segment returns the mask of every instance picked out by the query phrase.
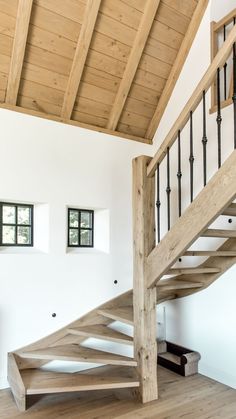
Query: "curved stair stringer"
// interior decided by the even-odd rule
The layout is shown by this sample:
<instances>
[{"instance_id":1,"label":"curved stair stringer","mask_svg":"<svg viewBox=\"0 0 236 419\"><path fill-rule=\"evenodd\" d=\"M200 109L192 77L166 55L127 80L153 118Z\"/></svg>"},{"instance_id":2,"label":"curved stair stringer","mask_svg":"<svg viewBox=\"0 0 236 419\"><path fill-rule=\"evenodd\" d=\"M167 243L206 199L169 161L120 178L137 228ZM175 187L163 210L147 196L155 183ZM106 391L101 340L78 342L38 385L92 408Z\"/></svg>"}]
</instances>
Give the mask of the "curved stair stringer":
<instances>
[{"instance_id":1,"label":"curved stair stringer","mask_svg":"<svg viewBox=\"0 0 236 419\"><path fill-rule=\"evenodd\" d=\"M100 325L108 325L114 322L114 319L109 318L99 314L99 312L108 309L115 309L119 307L128 307L133 305L133 291L130 290L106 302L87 313L80 318L72 322L55 332L33 343L20 348L11 352L13 355L20 357L20 354L26 351L32 351L47 347L55 347L60 345L73 343L78 344L83 342L87 337L72 335L68 330L83 326ZM24 360L18 360L19 367L20 369L29 368L36 368L46 363L45 360L34 360L25 358ZM176 294L171 291L159 294L159 300L157 300L157 304L175 298Z\"/></svg>"},{"instance_id":2,"label":"curved stair stringer","mask_svg":"<svg viewBox=\"0 0 236 419\"><path fill-rule=\"evenodd\" d=\"M31 344L25 346L12 352L16 355L20 355L21 352L35 350L47 347L51 347L59 345L63 343L80 343L86 339L73 336L69 337L68 329L83 326L97 324L101 324L108 325L113 321L103 316L98 314L98 309L103 309L122 306L128 306L132 305L132 289L104 303L82 316L76 320L70 323L53 333ZM26 368L35 368L33 361L31 366Z\"/></svg>"}]
</instances>

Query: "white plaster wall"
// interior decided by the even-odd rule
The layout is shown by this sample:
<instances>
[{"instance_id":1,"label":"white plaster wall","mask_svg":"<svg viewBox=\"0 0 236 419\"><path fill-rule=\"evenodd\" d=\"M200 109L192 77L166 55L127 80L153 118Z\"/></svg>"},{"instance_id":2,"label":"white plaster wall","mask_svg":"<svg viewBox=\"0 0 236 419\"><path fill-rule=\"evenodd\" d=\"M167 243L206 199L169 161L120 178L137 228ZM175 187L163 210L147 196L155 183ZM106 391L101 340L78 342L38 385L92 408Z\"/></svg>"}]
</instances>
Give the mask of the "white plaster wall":
<instances>
[{"instance_id":1,"label":"white plaster wall","mask_svg":"<svg viewBox=\"0 0 236 419\"><path fill-rule=\"evenodd\" d=\"M235 358L236 336L236 307L235 303L236 287L235 277L236 273L235 265L207 290L187 298L165 304L167 320L167 339L198 351L201 353L200 372L217 380L236 388L236 367ZM208 8L188 58L167 108L155 138L156 147L160 144L207 68L210 63L210 20L217 21L236 6L235 1L212 0ZM194 191L195 197L201 189L203 184L202 167L202 111L201 106L194 114ZM217 169L217 157L216 114L212 114L207 120L208 152L207 162L209 179ZM183 196L183 205L185 209L189 204L189 125L181 135L182 148ZM222 150L222 160L224 161L233 150L232 119L232 106L222 110L223 123ZM177 210L177 149L175 145L171 150L172 221L176 220ZM166 231L166 199L165 195L166 181L166 164L164 161L161 173L161 181L163 189L162 198L162 236ZM204 238L199 240L192 248L199 249L212 249L221 244L222 240ZM227 217L222 217L213 225L220 228L236 229L236 221L229 225ZM181 263L177 263L177 266L186 266L196 264L205 259L201 258L183 258ZM210 99L208 94L207 98L208 110L210 105Z\"/></svg>"},{"instance_id":2,"label":"white plaster wall","mask_svg":"<svg viewBox=\"0 0 236 419\"><path fill-rule=\"evenodd\" d=\"M49 222L49 247L46 253L28 250L7 254L0 250L0 387L6 386L6 353L34 341L69 323L96 306L132 287L132 259L131 162L133 157L142 154L151 154L151 146L117 138L5 110L0 110L0 124L1 128L0 145L0 200L43 203L48 204ZM90 251L79 253L66 253L67 205L73 205L91 208L103 208L109 210L110 224L110 253ZM52 312L58 313L56 319L51 316ZM114 284L114 279L118 280L118 285Z\"/></svg>"}]
</instances>

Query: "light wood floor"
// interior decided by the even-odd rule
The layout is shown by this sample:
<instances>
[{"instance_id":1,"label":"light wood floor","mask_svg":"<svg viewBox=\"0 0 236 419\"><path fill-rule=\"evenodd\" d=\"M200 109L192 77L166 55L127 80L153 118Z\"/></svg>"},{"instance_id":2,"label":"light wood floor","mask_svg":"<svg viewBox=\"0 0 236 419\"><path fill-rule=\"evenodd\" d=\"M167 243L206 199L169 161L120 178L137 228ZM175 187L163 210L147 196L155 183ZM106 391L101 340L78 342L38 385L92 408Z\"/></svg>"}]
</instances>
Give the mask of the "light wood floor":
<instances>
[{"instance_id":1,"label":"light wood floor","mask_svg":"<svg viewBox=\"0 0 236 419\"><path fill-rule=\"evenodd\" d=\"M134 419L177 419L181 418L188 419L215 419L219 418L230 419L236 419L236 391L228 387L200 375L186 378L177 375L161 367L158 367L158 374L160 382L159 395L159 400L145 405L138 403L133 397L132 392L128 390L116 391L104 391L75 394L45 396L37 399L30 399L34 404L24 413L19 413L16 408L10 390L4 390L0 391L0 419L28 418L33 419L56 419L60 418L77 419Z\"/></svg>"}]
</instances>

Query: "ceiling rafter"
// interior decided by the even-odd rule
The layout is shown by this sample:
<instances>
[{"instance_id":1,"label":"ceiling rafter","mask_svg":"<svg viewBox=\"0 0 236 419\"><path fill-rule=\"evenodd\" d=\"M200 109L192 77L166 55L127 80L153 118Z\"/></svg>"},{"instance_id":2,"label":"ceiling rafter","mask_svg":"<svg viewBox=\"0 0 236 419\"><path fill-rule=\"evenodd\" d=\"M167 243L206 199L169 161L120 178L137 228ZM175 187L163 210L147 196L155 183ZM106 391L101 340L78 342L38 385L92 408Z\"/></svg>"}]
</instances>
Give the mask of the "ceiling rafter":
<instances>
[{"instance_id":1,"label":"ceiling rafter","mask_svg":"<svg viewBox=\"0 0 236 419\"><path fill-rule=\"evenodd\" d=\"M61 113L61 117L66 119L70 119L73 109L76 97L80 83L85 63L90 45L100 6L101 0L87 0L87 3L80 33L74 57L70 73L69 78L64 97L62 109Z\"/></svg>"},{"instance_id":2,"label":"ceiling rafter","mask_svg":"<svg viewBox=\"0 0 236 419\"><path fill-rule=\"evenodd\" d=\"M124 73L110 114L107 126L108 129L115 130L117 126L129 92L131 86L143 52L151 28L161 0L148 0L135 39Z\"/></svg>"},{"instance_id":3,"label":"ceiling rafter","mask_svg":"<svg viewBox=\"0 0 236 419\"><path fill-rule=\"evenodd\" d=\"M153 139L167 105L171 96L182 69L194 40L203 16L207 6L210 0L199 0L199 1L192 18L185 36L182 43L175 62L170 73L154 114L145 135L146 138Z\"/></svg>"},{"instance_id":4,"label":"ceiling rafter","mask_svg":"<svg viewBox=\"0 0 236 419\"><path fill-rule=\"evenodd\" d=\"M27 39L30 19L33 1L34 0L19 0L17 12L15 32L12 51L8 81L6 93L6 103L12 105L16 105L19 88L20 81L24 58Z\"/></svg>"}]
</instances>

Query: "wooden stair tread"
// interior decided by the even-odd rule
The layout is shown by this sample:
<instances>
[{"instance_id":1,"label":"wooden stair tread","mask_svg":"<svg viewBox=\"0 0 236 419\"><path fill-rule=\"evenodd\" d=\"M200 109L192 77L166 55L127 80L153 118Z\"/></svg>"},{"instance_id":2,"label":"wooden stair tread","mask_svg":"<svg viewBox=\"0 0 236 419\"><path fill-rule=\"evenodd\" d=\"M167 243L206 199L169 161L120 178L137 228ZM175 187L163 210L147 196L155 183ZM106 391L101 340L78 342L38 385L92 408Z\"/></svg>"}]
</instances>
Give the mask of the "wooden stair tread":
<instances>
[{"instance_id":1,"label":"wooden stair tread","mask_svg":"<svg viewBox=\"0 0 236 419\"><path fill-rule=\"evenodd\" d=\"M105 340L132 345L133 343L133 338L123 333L117 331L110 328L105 325L101 325L97 324L98 325L85 326L73 328L69 328L68 331L69 333L78 335L82 336L91 337L99 339Z\"/></svg>"},{"instance_id":2,"label":"wooden stair tread","mask_svg":"<svg viewBox=\"0 0 236 419\"><path fill-rule=\"evenodd\" d=\"M102 315L109 318L110 319L112 319L116 321L120 321L128 324L133 325L133 307L131 306L121 306L123 307L108 309L99 309L97 312Z\"/></svg>"},{"instance_id":3,"label":"wooden stair tread","mask_svg":"<svg viewBox=\"0 0 236 419\"><path fill-rule=\"evenodd\" d=\"M139 382L136 377L119 375L114 376L114 372L110 369L110 375L106 374L99 375L99 367L96 368L97 372L92 371L94 375L90 375L85 373L59 373L46 371L38 369L27 369L21 371L21 376L26 389L26 395L50 393L60 393L78 391L80 391L126 388L131 387L139 387Z\"/></svg>"},{"instance_id":4,"label":"wooden stair tread","mask_svg":"<svg viewBox=\"0 0 236 419\"><path fill-rule=\"evenodd\" d=\"M222 215L232 216L236 216L236 203L232 203L230 206L223 211Z\"/></svg>"},{"instance_id":5,"label":"wooden stair tread","mask_svg":"<svg viewBox=\"0 0 236 419\"><path fill-rule=\"evenodd\" d=\"M191 251L187 251L182 255L185 256L205 256L222 257L235 257L236 255L236 251L225 251L221 250L207 251L189 250Z\"/></svg>"},{"instance_id":6,"label":"wooden stair tread","mask_svg":"<svg viewBox=\"0 0 236 419\"><path fill-rule=\"evenodd\" d=\"M166 353L162 353L159 355L158 356L167 360L173 362L178 365L181 365L181 361L180 357L174 354L169 352L164 352Z\"/></svg>"},{"instance_id":7,"label":"wooden stair tread","mask_svg":"<svg viewBox=\"0 0 236 419\"><path fill-rule=\"evenodd\" d=\"M178 290L185 289L200 288L204 285L203 284L202 282L196 282L186 281L175 279L163 279L165 280L160 280L157 284L157 290L158 288L161 292L163 288L166 292L166 290Z\"/></svg>"},{"instance_id":8,"label":"wooden stair tread","mask_svg":"<svg viewBox=\"0 0 236 419\"><path fill-rule=\"evenodd\" d=\"M115 365L123 365L136 366L137 362L132 358L127 357L103 351L88 348L80 346L81 345L71 344L72 345L67 345L45 348L30 351L26 351L19 353L20 357L27 358L36 359L55 360L59 360L79 362L87 362L104 364Z\"/></svg>"},{"instance_id":9,"label":"wooden stair tread","mask_svg":"<svg viewBox=\"0 0 236 419\"><path fill-rule=\"evenodd\" d=\"M216 273L220 272L220 269L218 268L199 267L192 267L194 268L188 267L184 267L186 268L173 268L168 271L166 275L175 275L194 274L199 274L212 273Z\"/></svg>"},{"instance_id":10,"label":"wooden stair tread","mask_svg":"<svg viewBox=\"0 0 236 419\"><path fill-rule=\"evenodd\" d=\"M236 230L232 230L214 229L207 229L203 234L202 232L202 237L209 237L226 238L236 238Z\"/></svg>"}]
</instances>

